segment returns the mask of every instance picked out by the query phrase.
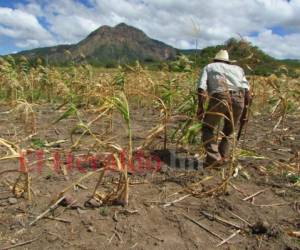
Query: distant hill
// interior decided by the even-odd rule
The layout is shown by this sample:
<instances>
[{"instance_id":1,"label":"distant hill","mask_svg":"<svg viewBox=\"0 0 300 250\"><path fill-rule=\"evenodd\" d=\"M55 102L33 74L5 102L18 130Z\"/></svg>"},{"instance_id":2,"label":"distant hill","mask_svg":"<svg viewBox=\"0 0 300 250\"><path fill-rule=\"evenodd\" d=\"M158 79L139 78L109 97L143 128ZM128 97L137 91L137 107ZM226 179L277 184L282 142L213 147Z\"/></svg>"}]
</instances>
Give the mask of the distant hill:
<instances>
[{"instance_id":1,"label":"distant hill","mask_svg":"<svg viewBox=\"0 0 300 250\"><path fill-rule=\"evenodd\" d=\"M114 67L120 64L130 64L137 60L143 63L158 65L162 62L174 61L178 55L183 54L190 58L191 60L196 61L196 65L201 67L212 61L215 54L221 49L228 49L231 59L235 60L249 73L254 73L260 75L268 75L273 73L288 72L289 75L294 76L299 75L300 62L296 60L278 60L268 55L258 48L243 40L230 39L223 45L214 46L199 50L180 50L172 47L164 43L150 38L142 31L125 23L121 23L113 27L107 26L103 26L93 32L83 40L76 44L70 45L62 45L51 47L39 48L18 53L12 56L17 57L24 56L33 61L40 57L45 63L56 65L64 65L72 63L89 63L96 66Z\"/></svg>"},{"instance_id":2,"label":"distant hill","mask_svg":"<svg viewBox=\"0 0 300 250\"><path fill-rule=\"evenodd\" d=\"M103 66L130 63L138 60L142 62L153 62L171 60L176 59L177 50L172 47L161 42L150 38L142 31L124 23L122 23L114 27L103 26L93 32L83 40L76 44L72 45L63 45L51 47L35 49L18 53L15 56L25 56L30 59L41 58L51 64L64 64L72 61L76 63L83 62L87 62L96 65L101 65Z\"/></svg>"},{"instance_id":3,"label":"distant hill","mask_svg":"<svg viewBox=\"0 0 300 250\"><path fill-rule=\"evenodd\" d=\"M292 60L288 59L284 60L279 60L272 57L268 55L259 48L244 40L239 40L231 38L222 45L208 47L201 50L186 50L180 52L186 55L192 59L196 60L197 65L202 67L213 60L214 57L217 52L222 49L227 49L230 55L230 60L236 61L236 63L245 69L248 74L267 75L274 74L286 73L291 76L298 76L300 68L300 60Z\"/></svg>"}]
</instances>

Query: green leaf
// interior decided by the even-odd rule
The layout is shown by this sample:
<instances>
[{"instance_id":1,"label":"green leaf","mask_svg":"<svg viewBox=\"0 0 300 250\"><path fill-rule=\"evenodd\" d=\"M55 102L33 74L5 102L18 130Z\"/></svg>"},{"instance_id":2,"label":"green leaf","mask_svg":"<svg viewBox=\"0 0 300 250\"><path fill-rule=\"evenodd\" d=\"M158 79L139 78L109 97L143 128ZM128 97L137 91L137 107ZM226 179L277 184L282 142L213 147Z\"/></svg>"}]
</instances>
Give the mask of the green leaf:
<instances>
[{"instance_id":1,"label":"green leaf","mask_svg":"<svg viewBox=\"0 0 300 250\"><path fill-rule=\"evenodd\" d=\"M56 120L51 124L55 124L64 119L66 119L71 116L75 114L77 114L77 107L76 109L75 105L71 104L70 108L66 111Z\"/></svg>"},{"instance_id":2,"label":"green leaf","mask_svg":"<svg viewBox=\"0 0 300 250\"><path fill-rule=\"evenodd\" d=\"M258 154L254 151L242 149L240 149L240 151L239 156L243 157L247 157L257 159L265 159L265 157Z\"/></svg>"},{"instance_id":3,"label":"green leaf","mask_svg":"<svg viewBox=\"0 0 300 250\"><path fill-rule=\"evenodd\" d=\"M39 138L32 138L31 141L33 145L37 148L41 148L45 147L46 143L47 142Z\"/></svg>"}]
</instances>

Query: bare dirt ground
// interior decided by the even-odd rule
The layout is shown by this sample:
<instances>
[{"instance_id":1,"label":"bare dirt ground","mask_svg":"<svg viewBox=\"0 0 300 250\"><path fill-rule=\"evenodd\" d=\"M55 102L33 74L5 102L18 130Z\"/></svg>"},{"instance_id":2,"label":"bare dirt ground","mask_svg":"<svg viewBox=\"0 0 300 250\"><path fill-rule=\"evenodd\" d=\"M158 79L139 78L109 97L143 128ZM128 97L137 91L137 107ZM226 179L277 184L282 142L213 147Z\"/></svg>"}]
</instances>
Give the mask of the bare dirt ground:
<instances>
[{"instance_id":1,"label":"bare dirt ground","mask_svg":"<svg viewBox=\"0 0 300 250\"><path fill-rule=\"evenodd\" d=\"M217 249L217 244L236 232L236 236L218 248L223 249L300 249L299 238L291 236L291 232L300 232L300 188L294 185L287 174L288 170L284 166L288 163L295 167L299 162L300 138L300 123L299 116L289 116L282 132L271 132L276 122L259 116L249 123L246 141L239 144L244 150L239 158L241 168L237 177L233 178L226 194L213 196L191 195L190 188L194 183L200 194L217 186L221 182L222 169L201 171L177 169L171 168L164 164L159 172L136 173L131 175L129 203L127 207L115 206L87 207L85 203L91 195L97 180L97 174L83 181L82 186L72 189L67 196L76 203L68 207L61 205L30 227L29 223L47 209L56 195L83 175L77 169L65 175L52 170L53 161L43 166L42 173L32 172L32 190L34 194L31 204L22 197L15 200L9 188L19 175L15 173L7 173L0 176L0 250L23 243L28 243L14 249L189 249ZM54 152L68 152L70 148L70 130L77 123L76 119L65 119L53 126L49 126L60 114L49 106L38 107L37 120L38 135L34 137L53 142L60 140L67 141L46 148L48 157ZM12 141L26 137L24 125L14 114L0 114L0 137ZM145 110L144 113L134 113L134 146L139 145L158 118L153 112ZM115 138L124 144L128 138L121 120L116 117L113 124ZM86 136L81 146L74 154L99 153L91 147L91 136ZM115 174L111 173L106 176L99 190L106 190L114 186ZM0 172L20 167L17 160L1 161ZM24 149L34 148L31 140L21 144ZM104 128L99 125L93 128L101 134ZM86 113L85 118L90 120L95 114ZM253 199L243 200L260 191ZM228 222L219 222L220 217ZM9 109L2 107L1 113ZM87 167L84 171L94 171ZM170 148L175 145L168 144Z\"/></svg>"}]
</instances>

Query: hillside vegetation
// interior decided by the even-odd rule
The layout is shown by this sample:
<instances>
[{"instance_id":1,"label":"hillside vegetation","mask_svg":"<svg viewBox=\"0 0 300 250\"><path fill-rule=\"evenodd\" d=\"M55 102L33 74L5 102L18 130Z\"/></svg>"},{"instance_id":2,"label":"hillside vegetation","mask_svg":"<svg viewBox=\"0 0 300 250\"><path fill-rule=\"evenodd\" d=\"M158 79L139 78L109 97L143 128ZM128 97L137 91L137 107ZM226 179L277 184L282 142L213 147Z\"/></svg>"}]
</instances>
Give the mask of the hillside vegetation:
<instances>
[{"instance_id":1,"label":"hillside vegetation","mask_svg":"<svg viewBox=\"0 0 300 250\"><path fill-rule=\"evenodd\" d=\"M188 56L192 60L196 60L196 64L202 67L211 62L218 51L222 49L227 49L230 55L230 59L236 61L236 63L244 68L247 74L252 74L257 75L268 76L272 74L280 75L282 74L286 74L292 77L296 77L300 75L299 73L300 67L300 62L296 60L279 60L272 57L268 55L259 48L244 40L238 40L233 38L226 41L224 45L213 46L205 48L202 50L192 50L182 51L182 53Z\"/></svg>"}]
</instances>

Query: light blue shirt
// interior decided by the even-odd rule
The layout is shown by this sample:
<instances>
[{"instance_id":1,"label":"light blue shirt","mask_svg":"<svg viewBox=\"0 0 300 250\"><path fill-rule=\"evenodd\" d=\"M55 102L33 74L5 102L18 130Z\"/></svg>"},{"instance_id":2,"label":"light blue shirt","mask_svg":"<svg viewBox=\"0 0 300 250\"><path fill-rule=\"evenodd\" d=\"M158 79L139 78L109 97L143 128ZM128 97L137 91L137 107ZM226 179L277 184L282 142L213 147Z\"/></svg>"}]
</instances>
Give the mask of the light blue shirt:
<instances>
[{"instance_id":1,"label":"light blue shirt","mask_svg":"<svg viewBox=\"0 0 300 250\"><path fill-rule=\"evenodd\" d=\"M205 90L210 94L222 92L233 91L238 91L244 89L249 89L249 84L245 76L245 74L242 68L236 65L233 65L220 62L216 62L209 64L203 69L201 77L199 81L198 88Z\"/></svg>"}]
</instances>

